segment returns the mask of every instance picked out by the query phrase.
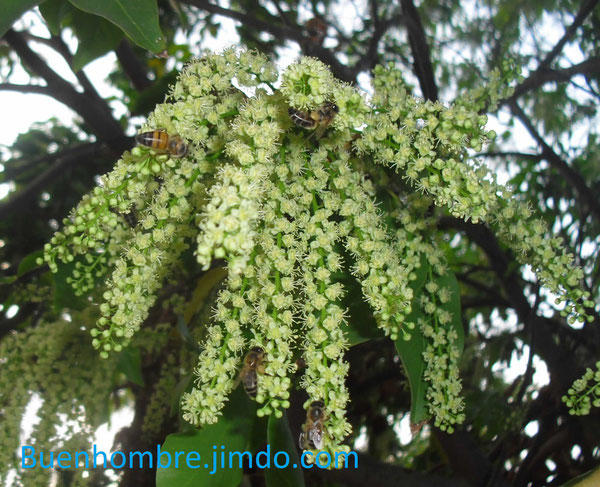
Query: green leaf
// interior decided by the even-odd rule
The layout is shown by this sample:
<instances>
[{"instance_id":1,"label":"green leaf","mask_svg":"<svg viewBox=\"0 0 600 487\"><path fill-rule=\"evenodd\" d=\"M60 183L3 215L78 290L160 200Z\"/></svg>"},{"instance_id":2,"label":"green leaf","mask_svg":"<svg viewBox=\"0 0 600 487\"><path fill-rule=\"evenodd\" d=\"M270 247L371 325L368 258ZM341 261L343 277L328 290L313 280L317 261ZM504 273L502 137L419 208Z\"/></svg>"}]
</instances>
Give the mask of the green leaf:
<instances>
[{"instance_id":1,"label":"green leaf","mask_svg":"<svg viewBox=\"0 0 600 487\"><path fill-rule=\"evenodd\" d=\"M132 41L145 49L157 53L165 49L166 44L158 23L158 11L156 0L69 0L73 5L86 12L98 15L107 19L122 29Z\"/></svg>"},{"instance_id":2,"label":"green leaf","mask_svg":"<svg viewBox=\"0 0 600 487\"><path fill-rule=\"evenodd\" d=\"M427 409L426 393L428 385L423 378L423 374L425 367L425 363L422 354L425 349L425 340L420 330L418 324L414 329L410 331L411 338L407 341L400 337L395 342L395 346L406 372L409 382L411 394L411 404L410 419L413 424L417 424L426 419L430 416ZM406 320L416 324L418 319L423 316L421 311L416 305L413 311Z\"/></svg>"},{"instance_id":3,"label":"green leaf","mask_svg":"<svg viewBox=\"0 0 600 487\"><path fill-rule=\"evenodd\" d=\"M156 483L157 487L210 487L214 486L225 487L237 487L242 479L243 469L238 467L239 455L233 455L231 468L229 468L229 452L242 452L247 449L249 435L256 417L256 404L248 399L242 388L238 388L231 394L230 399L217 423L202 428L191 433L170 434L160 451L171 453L172 462L170 468L157 468ZM179 466L174 465L175 452L186 452L179 456ZM225 462L221 468L221 452L223 451ZM200 460L197 455L193 456L193 452L198 452Z\"/></svg>"},{"instance_id":4,"label":"green leaf","mask_svg":"<svg viewBox=\"0 0 600 487\"><path fill-rule=\"evenodd\" d=\"M66 0L46 0L39 5L39 9L50 31L54 35L59 35L60 33L62 23L67 15L75 10Z\"/></svg>"},{"instance_id":5,"label":"green leaf","mask_svg":"<svg viewBox=\"0 0 600 487\"><path fill-rule=\"evenodd\" d=\"M75 266L75 260L74 262L59 265L57 272L52 274L54 281L54 307L55 311L59 312L64 308L80 310L85 308L88 304L83 297L76 295L72 286L66 280L71 277Z\"/></svg>"},{"instance_id":6,"label":"green leaf","mask_svg":"<svg viewBox=\"0 0 600 487\"><path fill-rule=\"evenodd\" d=\"M134 99L132 101L129 108L132 115L142 115L146 116L149 112L153 110L155 106L163 101L170 86L176 82L179 71L175 69L154 81L151 86L145 89Z\"/></svg>"},{"instance_id":7,"label":"green leaf","mask_svg":"<svg viewBox=\"0 0 600 487\"><path fill-rule=\"evenodd\" d=\"M139 349L136 347L128 346L120 353L118 357L117 370L123 373L130 382L140 386L144 386L143 376L142 378L141 355Z\"/></svg>"},{"instance_id":8,"label":"green leaf","mask_svg":"<svg viewBox=\"0 0 600 487\"><path fill-rule=\"evenodd\" d=\"M222 281L227 275L225 269L219 267L206 271L198 280L196 286L185 310L184 311L183 318L185 323L190 323L193 317L205 304L206 299L209 295L212 289Z\"/></svg>"},{"instance_id":9,"label":"green leaf","mask_svg":"<svg viewBox=\"0 0 600 487\"><path fill-rule=\"evenodd\" d=\"M190 373L182 377L176 385L171 395L171 401L170 414L174 415L178 412L180 417L182 415L180 407L181 405L181 398L186 391L191 391L193 384L194 375ZM187 421L183 425L190 425Z\"/></svg>"},{"instance_id":10,"label":"green leaf","mask_svg":"<svg viewBox=\"0 0 600 487\"><path fill-rule=\"evenodd\" d=\"M43 250L39 250L31 253L24 257L19 264L17 272L17 276L20 277L22 276L31 270L36 268L41 267L36 261L39 257L43 257Z\"/></svg>"},{"instance_id":11,"label":"green leaf","mask_svg":"<svg viewBox=\"0 0 600 487\"><path fill-rule=\"evenodd\" d=\"M75 30L79 42L71 64L74 71L79 71L87 64L117 47L123 38L123 32L112 23L102 18L95 15L86 14L80 10L76 10L73 14L73 19L72 26Z\"/></svg>"},{"instance_id":12,"label":"green leaf","mask_svg":"<svg viewBox=\"0 0 600 487\"><path fill-rule=\"evenodd\" d=\"M0 38L4 35L21 16L25 12L31 9L40 3L40 0L4 0L1 5L2 9L2 15L0 15Z\"/></svg>"},{"instance_id":13,"label":"green leaf","mask_svg":"<svg viewBox=\"0 0 600 487\"><path fill-rule=\"evenodd\" d=\"M422 355L426 346L426 341L418 325L419 319L424 319L424 314L414 299L412 313L406 318L406 322L415 323L415 328L410 330L411 340L405 341L402 337L395 341L395 345L407 374L411 391L411 422L416 425L430 416L427 409L426 393L428 385L423 378L425 363ZM449 288L451 292L451 298L447 303L439 304L441 308L452 314L452 320L449 326L455 329L457 334L456 346L462 354L464 343L464 332L461 317L460 290L456 276L449 270L445 275L438 277L437 282L439 287ZM418 296L418 292L424 284L428 271L428 264L423 260L417 279L411 283L415 296Z\"/></svg>"},{"instance_id":14,"label":"green leaf","mask_svg":"<svg viewBox=\"0 0 600 487\"><path fill-rule=\"evenodd\" d=\"M427 408L426 393L428 386L423 378L423 374L425 367L425 363L422 355L425 349L425 340L421 331L418 325L419 320L424 318L423 313L417 303L417 296L419 296L419 292L424 285L429 271L429 264L424 254L421 254L421 266L415 271L417 276L415 280L411 281L410 285L413 290L413 311L406 317L405 323L415 323L415 328L409 331L411 338L407 342L402 336L395 341L395 346L402 362L408 378L411 392L411 407L410 418L412 423L416 424L426 419L430 416Z\"/></svg>"},{"instance_id":15,"label":"green leaf","mask_svg":"<svg viewBox=\"0 0 600 487\"><path fill-rule=\"evenodd\" d=\"M374 338L379 338L383 336L383 332L378 329L372 310L363 297L362 290L358 282L352 277L341 280L346 288L346 293L342 301L342 307L346 308L348 313L348 321L342 325L342 329L347 340L350 346L356 345Z\"/></svg>"},{"instance_id":16,"label":"green leaf","mask_svg":"<svg viewBox=\"0 0 600 487\"><path fill-rule=\"evenodd\" d=\"M569 481L565 484L563 484L559 487L597 487L600 483L600 466Z\"/></svg>"},{"instance_id":17,"label":"green leaf","mask_svg":"<svg viewBox=\"0 0 600 487\"><path fill-rule=\"evenodd\" d=\"M267 445L268 441L267 436L268 424L268 420L270 416L263 416L265 417L255 419L251 433L249 439L248 450L254 453L256 453L263 449Z\"/></svg>"},{"instance_id":18,"label":"green leaf","mask_svg":"<svg viewBox=\"0 0 600 487\"><path fill-rule=\"evenodd\" d=\"M17 278L17 276L0 276L0 285L5 284L12 284Z\"/></svg>"},{"instance_id":19,"label":"green leaf","mask_svg":"<svg viewBox=\"0 0 600 487\"><path fill-rule=\"evenodd\" d=\"M425 284L429 270L429 264L425 255L426 254L421 253L420 258L420 268L415 269L416 279L411 281L410 286L413 290L413 296L417 296L421 289Z\"/></svg>"},{"instance_id":20,"label":"green leaf","mask_svg":"<svg viewBox=\"0 0 600 487\"><path fill-rule=\"evenodd\" d=\"M440 288L449 288L451 292L452 296L449 302L440 305L441 308L452 314L452 320L449 326L455 329L457 336L456 344L461 355L464 347L464 330L462 322L461 307L461 301L460 288L456 277L453 272L447 271L446 274L438 278L437 283Z\"/></svg>"},{"instance_id":21,"label":"green leaf","mask_svg":"<svg viewBox=\"0 0 600 487\"><path fill-rule=\"evenodd\" d=\"M304 479L296 446L296 442L291 432L285 411L283 417L278 420L273 414L269 417L267 433L268 441L272 452L285 451L289 460L289 466L285 468L277 468L273 465L268 469L265 470L265 481L267 487L304 487ZM283 465L285 460L279 455L278 464Z\"/></svg>"},{"instance_id":22,"label":"green leaf","mask_svg":"<svg viewBox=\"0 0 600 487\"><path fill-rule=\"evenodd\" d=\"M191 350L194 350L199 353L201 349L197 341L193 337L185 320L183 316L179 316L177 323L177 329L181 335L184 341Z\"/></svg>"}]
</instances>

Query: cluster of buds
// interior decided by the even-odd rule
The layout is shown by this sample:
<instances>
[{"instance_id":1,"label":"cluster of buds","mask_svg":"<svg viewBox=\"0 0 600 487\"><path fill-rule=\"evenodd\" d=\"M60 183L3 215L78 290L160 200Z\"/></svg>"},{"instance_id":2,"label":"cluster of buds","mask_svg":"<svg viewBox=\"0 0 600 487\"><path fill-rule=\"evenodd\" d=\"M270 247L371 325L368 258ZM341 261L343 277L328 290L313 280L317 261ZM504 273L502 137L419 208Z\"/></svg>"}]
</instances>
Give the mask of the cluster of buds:
<instances>
[{"instance_id":1,"label":"cluster of buds","mask_svg":"<svg viewBox=\"0 0 600 487\"><path fill-rule=\"evenodd\" d=\"M127 344L146 318L166 277L177 269L185 250L193 249L199 269L209 269L217 258L225 261L229 275L215 302L212 322L205 327L193 390L183 395L184 418L197 426L216 422L232 389L241 382L251 398L259 403L258 415L279 415L288 407L296 357L301 356L306 366L300 384L307 393L307 424L302 432L305 447L339 451L351 427L344 417L349 398L345 383L348 367L344 354L350 344L344 331L352 326L341 303L348 285L344 277L354 276L382 332L393 340L411 341L416 325L425 343L423 380L429 384L427 395L437 425L449 429L464 419L458 374L459 338L448 325L455 317L443 307L451 298L449 289L440 283L445 274L443 259L418 233L419 225L384 213L378 205L376 188L362 168L377 163L393 167L406 181L457 217L492 223L505 214L496 210L508 206L486 168L469 163L468 149L478 149L495 135L483 128L487 119L463 103L447 107L409 97L395 68L377 68L374 73L374 98L369 102L355 89L336 80L324 64L306 57L286 69L276 90L277 70L263 57L252 52L228 50L220 55L212 54L187 65L165 103L155 109L143 130L152 135L140 139L142 145L125 154L113 171L102 178L102 186L86 196L48 246L43 260L53 269L77 261L73 280L82 292L88 292L99 277L107 276L100 305L102 315L93 331L94 343L104 357ZM537 259L534 267L549 284L559 272L562 296L573 297L574 278L564 279L570 261L562 258L552 267ZM424 261L432 270L424 292L416 296L411 285ZM544 249L544 258L550 262L562 249L554 244ZM416 323L408 318L416 307L423 309L423 319ZM123 215L134 211L138 220L128 225ZM405 196L394 199L397 211L404 207Z\"/></svg>"}]
</instances>

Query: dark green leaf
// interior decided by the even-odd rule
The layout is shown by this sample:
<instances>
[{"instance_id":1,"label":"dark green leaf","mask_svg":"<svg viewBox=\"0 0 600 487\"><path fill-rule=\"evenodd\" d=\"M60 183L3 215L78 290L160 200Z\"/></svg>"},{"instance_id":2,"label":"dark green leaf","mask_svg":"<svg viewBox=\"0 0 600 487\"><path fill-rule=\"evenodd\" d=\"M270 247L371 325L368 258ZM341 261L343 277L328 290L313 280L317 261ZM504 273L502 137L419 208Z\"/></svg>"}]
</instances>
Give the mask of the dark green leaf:
<instances>
[{"instance_id":1,"label":"dark green leaf","mask_svg":"<svg viewBox=\"0 0 600 487\"><path fill-rule=\"evenodd\" d=\"M132 115L145 115L151 111L159 103L161 103L169 89L176 81L179 71L173 70L157 80L150 86L144 90L131 102L130 111Z\"/></svg>"},{"instance_id":2,"label":"dark green leaf","mask_svg":"<svg viewBox=\"0 0 600 487\"><path fill-rule=\"evenodd\" d=\"M342 280L346 289L346 294L342 301L342 306L346 308L348 312L348 321L341 326L350 346L353 346L371 339L383 336L383 333L378 328L370 307L363 297L361 287L354 278L350 277Z\"/></svg>"},{"instance_id":3,"label":"dark green leaf","mask_svg":"<svg viewBox=\"0 0 600 487\"><path fill-rule=\"evenodd\" d=\"M129 381L140 386L144 386L144 382L141 369L141 355L138 348L129 346L122 350L118 357L117 369L124 374Z\"/></svg>"},{"instance_id":4,"label":"dark green leaf","mask_svg":"<svg viewBox=\"0 0 600 487\"><path fill-rule=\"evenodd\" d=\"M300 467L300 460L297 452L295 439L290 430L290 428L285 411L283 417L278 419L271 415L268 424L268 441L272 452L285 451L289 460L289 466L286 468L275 468L272 464L270 468L265 470L265 481L267 487L304 487L304 480L302 471ZM278 464L283 465L285 461L279 456Z\"/></svg>"},{"instance_id":5,"label":"dark green leaf","mask_svg":"<svg viewBox=\"0 0 600 487\"><path fill-rule=\"evenodd\" d=\"M238 388L231 394L230 399L217 423L189 433L170 434L160 451L171 453L172 462L170 468L157 468L156 487L210 487L214 486L225 487L237 487L241 481L243 469L239 467L239 455L233 455L231 468L229 468L230 452L242 452L247 449L248 440L255 418L256 407L247 397L242 388ZM176 469L174 464L175 452L186 452L179 459L179 465ZM199 462L197 456L187 456L192 452L197 452L200 456ZM225 462L221 468L221 452L223 451Z\"/></svg>"},{"instance_id":6,"label":"dark green leaf","mask_svg":"<svg viewBox=\"0 0 600 487\"><path fill-rule=\"evenodd\" d=\"M600 481L600 466L571 480L565 484L563 484L559 487L593 487L599 485Z\"/></svg>"},{"instance_id":7,"label":"dark green leaf","mask_svg":"<svg viewBox=\"0 0 600 487\"><path fill-rule=\"evenodd\" d=\"M71 64L74 71L79 71L87 64L117 47L121 41L123 37L122 31L109 21L95 15L91 15L79 10L73 13L73 28L75 29L79 42Z\"/></svg>"},{"instance_id":8,"label":"dark green leaf","mask_svg":"<svg viewBox=\"0 0 600 487\"><path fill-rule=\"evenodd\" d=\"M15 276L0 276L0 285L3 284L11 284L18 278Z\"/></svg>"},{"instance_id":9,"label":"dark green leaf","mask_svg":"<svg viewBox=\"0 0 600 487\"><path fill-rule=\"evenodd\" d=\"M46 0L39 5L39 9L50 31L54 35L60 35L61 27L63 21L67 15L75 10L74 7L65 0Z\"/></svg>"},{"instance_id":10,"label":"dark green leaf","mask_svg":"<svg viewBox=\"0 0 600 487\"><path fill-rule=\"evenodd\" d=\"M52 274L54 279L54 308L58 313L64 308L75 309L79 310L84 309L87 304L85 300L81 296L77 296L71 284L66 281L70 278L75 267L75 261L68 264L60 264L57 272Z\"/></svg>"},{"instance_id":11,"label":"dark green leaf","mask_svg":"<svg viewBox=\"0 0 600 487\"><path fill-rule=\"evenodd\" d=\"M417 275L415 280L411 281L411 286L414 295L413 304L413 311L405 318L406 323L411 323L415 324L414 329L408 330L411 338L407 341L402 336L395 341L395 346L404 366L409 381L411 393L411 407L410 418L412 423L416 424L428 418L429 414L426 405L426 393L428 385L423 378L423 374L425 367L425 363L422 354L425 349L425 340L418 325L419 320L424 318L423 313L417 303L419 292L425 284L429 269L429 265L424 255L421 255L421 266L415 271Z\"/></svg>"},{"instance_id":12,"label":"dark green leaf","mask_svg":"<svg viewBox=\"0 0 600 487\"><path fill-rule=\"evenodd\" d=\"M36 6L41 0L4 0L1 5L2 9L2 13L0 16L0 38L10 29L14 22L18 20L24 12Z\"/></svg>"},{"instance_id":13,"label":"dark green leaf","mask_svg":"<svg viewBox=\"0 0 600 487\"><path fill-rule=\"evenodd\" d=\"M412 288L414 296L417 296L422 287L424 286L426 281L429 269L429 264L425 255L421 253L420 258L420 267L415 270L416 278L410 283L410 287Z\"/></svg>"},{"instance_id":14,"label":"dark green leaf","mask_svg":"<svg viewBox=\"0 0 600 487\"><path fill-rule=\"evenodd\" d=\"M193 337L185 320L183 316L179 316L177 324L177 329L183 338L184 342L188 345L190 349L200 352L201 351L197 341Z\"/></svg>"},{"instance_id":15,"label":"dark green leaf","mask_svg":"<svg viewBox=\"0 0 600 487\"><path fill-rule=\"evenodd\" d=\"M22 259L18 267L17 276L20 277L31 270L41 266L38 265L36 261L39 257L43 257L43 250L39 250L29 254Z\"/></svg>"},{"instance_id":16,"label":"dark green leaf","mask_svg":"<svg viewBox=\"0 0 600 487\"><path fill-rule=\"evenodd\" d=\"M166 44L158 23L158 12L156 0L69 0L73 5L86 12L98 15L107 19L122 29L132 41L145 49L157 53L165 49Z\"/></svg>"},{"instance_id":17,"label":"dark green leaf","mask_svg":"<svg viewBox=\"0 0 600 487\"><path fill-rule=\"evenodd\" d=\"M460 353L462 354L464 343L464 329L462 324L461 311L460 290L458 282L454 273L449 271L446 274L438 278L437 283L441 288L449 288L452 294L452 296L449 302L440 305L441 308L452 314L452 320L448 327L454 328L458 336L457 338L456 345Z\"/></svg>"},{"instance_id":18,"label":"dark green leaf","mask_svg":"<svg viewBox=\"0 0 600 487\"><path fill-rule=\"evenodd\" d=\"M253 425L249 440L248 450L255 453L263 449L267 445L268 441L267 437L268 423L268 417L264 417L260 418L257 417L254 422Z\"/></svg>"},{"instance_id":19,"label":"dark green leaf","mask_svg":"<svg viewBox=\"0 0 600 487\"><path fill-rule=\"evenodd\" d=\"M426 398L427 384L423 378L423 374L425 366L424 360L422 354L425 349L425 340L417 324L414 329L410 331L411 338L407 341L400 337L395 342L395 346L404 366L409 381L411 393L411 405L410 418L412 423L416 424L428 418L429 414L426 405L427 403ZM416 307L407 319L414 323L417 323L417 319L422 316L420 309Z\"/></svg>"}]
</instances>

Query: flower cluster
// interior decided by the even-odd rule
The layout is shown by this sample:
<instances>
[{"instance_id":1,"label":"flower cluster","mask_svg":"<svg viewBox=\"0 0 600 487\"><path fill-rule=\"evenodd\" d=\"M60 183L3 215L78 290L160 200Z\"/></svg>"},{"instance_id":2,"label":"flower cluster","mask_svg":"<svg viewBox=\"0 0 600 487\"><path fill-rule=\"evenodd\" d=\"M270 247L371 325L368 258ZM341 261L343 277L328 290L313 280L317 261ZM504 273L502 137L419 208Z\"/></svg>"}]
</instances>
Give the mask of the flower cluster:
<instances>
[{"instance_id":1,"label":"flower cluster","mask_svg":"<svg viewBox=\"0 0 600 487\"><path fill-rule=\"evenodd\" d=\"M579 267L574 265L574 258L572 254L566 251L560 238L547 238L545 223L540 219L536 219L530 209L526 204L515 199L508 199L501 202L499 211L492 222L497 226L499 236L514 252L518 261L524 264L530 264L532 268L544 286L552 292L557 295L556 304L564 303L564 309L560 311L563 316L567 316L570 323L587 320L592 321L592 317L587 315L585 308L594 308L594 303L589 298L589 293L579 288L579 284L583 278L583 270ZM507 197L511 194L507 191Z\"/></svg>"},{"instance_id":2,"label":"flower cluster","mask_svg":"<svg viewBox=\"0 0 600 487\"><path fill-rule=\"evenodd\" d=\"M0 478L5 479L9 469L14 469L22 485L46 485L50 483L51 470L38 468L24 470L17 468L15 452L21 444L31 445L38 451L54 451L75 446L81 451L90 448L94 430L104 419L104 399L113 390L111 381L116 371L116 362L101 360L93 351L88 332L82 330L75 320L87 321L90 317L76 314L73 321L62 320L43 322L25 332L21 332L5 337L0 344L0 355L2 359L2 373L0 377L0 408L2 415L0 426L0 436L2 443L0 454ZM38 420L26 442L22 441L22 420L26 409L34 397L42 402L37 414ZM81 473L75 475L74 485L82 485Z\"/></svg>"},{"instance_id":3,"label":"flower cluster","mask_svg":"<svg viewBox=\"0 0 600 487\"><path fill-rule=\"evenodd\" d=\"M361 137L355 144L360 153L371 154L376 162L394 168L418 190L433 197L436 204L447 207L454 216L476 222L484 220L495 210L497 203L494 187L485 179L489 174L485 168L471 165L468 159L467 147L477 150L496 136L494 132L483 130L488 118L464 106L456 104L446 108L439 102L424 101L410 96L402 85L399 72L391 67L387 69L380 66L375 69L373 104L375 108Z\"/></svg>"},{"instance_id":4,"label":"flower cluster","mask_svg":"<svg viewBox=\"0 0 600 487\"><path fill-rule=\"evenodd\" d=\"M450 430L464 418L457 367L463 341L456 325L461 313L448 309L453 295L446 283L450 278L443 257L424 232L424 228L403 213L395 220L378 207L376 189L362 168L374 161L394 168L417 190L427 194L457 217L496 224L510 242L509 210L501 189L484 167L469 163L468 149L478 149L496 134L483 129L487 119L463 102L450 106L413 99L403 87L397 69L377 67L374 79L375 95L369 104L357 90L336 80L322 63L306 57L283 72L280 90L275 90L276 68L257 54L227 50L221 55L209 55L186 66L166 103L157 106L143 130L162 130L180 137L188 147L182 158L140 146L125 155L91 195L85 197L47 247L44 260L54 270L75 260L72 283L81 293L92 290L99 277L108 276L99 301L102 315L92 336L103 357L127 344L142 326L164 282L188 253L195 255L199 272L224 259L228 275L214 303L212 321L202 329L202 348L195 371L195 387L183 397L184 418L195 425L216 423L232 389L240 382L259 404L258 415L280 415L290 404L290 391L300 355L305 366L300 384L307 394L306 409L315 401L323 402L323 450L339 451L350 427L344 416L349 399L345 381L349 367L343 356L350 344L344 331L350 327L342 301L350 274L357 280L380 329L392 339L410 342L417 331L426 343L423 355L427 396L437 426ZM574 301L578 296L573 290L581 274L563 271L570 262L556 243L535 248L533 239L523 251L523 262L531 262L543 280ZM288 115L289 108L299 111L309 120L305 127L296 127ZM319 109L325 103L337 105L336 114L324 121ZM410 200L410 195L394 195L393 208L399 212ZM427 273L423 292L416 293L418 277ZM134 212L138 221L128 225L123 215Z\"/></svg>"},{"instance_id":5,"label":"flower cluster","mask_svg":"<svg viewBox=\"0 0 600 487\"><path fill-rule=\"evenodd\" d=\"M600 407L600 360L596 364L596 370L587 367L585 374L580 379L576 380L568 391L568 395L563 396L562 400L569 409L570 414L577 415L586 415L590 413L591 407Z\"/></svg>"}]
</instances>

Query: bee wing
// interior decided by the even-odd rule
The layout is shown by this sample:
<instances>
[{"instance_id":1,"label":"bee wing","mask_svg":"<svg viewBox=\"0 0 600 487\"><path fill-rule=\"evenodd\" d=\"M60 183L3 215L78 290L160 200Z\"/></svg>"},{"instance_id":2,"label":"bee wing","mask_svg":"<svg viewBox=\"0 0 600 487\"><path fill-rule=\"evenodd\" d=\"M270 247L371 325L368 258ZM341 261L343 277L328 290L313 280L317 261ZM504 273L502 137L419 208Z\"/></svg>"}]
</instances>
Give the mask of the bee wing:
<instances>
[{"instance_id":1,"label":"bee wing","mask_svg":"<svg viewBox=\"0 0 600 487\"><path fill-rule=\"evenodd\" d=\"M313 428L308 432L309 442L313 444L315 448L319 450L322 449L323 445L323 433L321 429L319 428Z\"/></svg>"},{"instance_id":2,"label":"bee wing","mask_svg":"<svg viewBox=\"0 0 600 487\"><path fill-rule=\"evenodd\" d=\"M299 436L298 443L301 450L304 450L308 449L307 446L306 436L304 431L301 431Z\"/></svg>"}]
</instances>

